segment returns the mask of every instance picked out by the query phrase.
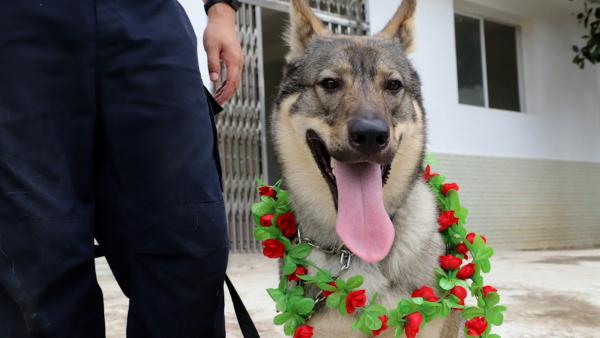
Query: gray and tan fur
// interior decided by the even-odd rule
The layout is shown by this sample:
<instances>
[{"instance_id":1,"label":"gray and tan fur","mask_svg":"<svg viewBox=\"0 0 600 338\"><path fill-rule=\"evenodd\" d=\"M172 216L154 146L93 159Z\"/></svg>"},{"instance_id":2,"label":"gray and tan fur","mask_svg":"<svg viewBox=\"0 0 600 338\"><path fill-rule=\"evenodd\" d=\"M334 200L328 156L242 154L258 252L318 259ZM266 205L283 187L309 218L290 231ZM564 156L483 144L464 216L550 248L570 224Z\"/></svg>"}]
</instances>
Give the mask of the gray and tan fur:
<instances>
[{"instance_id":1,"label":"gray and tan fur","mask_svg":"<svg viewBox=\"0 0 600 338\"><path fill-rule=\"evenodd\" d=\"M273 117L274 139L285 182L304 235L318 240L321 245L331 247L340 246L340 241L336 233L336 209L330 189L319 168L307 143L306 132L311 130L317 133L332 156L339 160L348 161L369 160L383 165L391 163L391 171L384 189L384 203L388 214L394 214L395 242L388 256L378 264L367 264L355 258L351 267L345 276L360 274L365 277L365 287L369 296L377 292L383 305L390 309L394 308L398 300L421 286L434 284L434 268L438 266L438 257L444 253L444 246L437 230L437 208L434 198L427 185L419 178L426 140L425 115L422 103L419 78L406 55L413 45L412 23L417 0L405 0L383 31L373 37L333 35L323 26L303 0L293 0L288 38L290 50ZM378 117L390 125L389 144L385 150L371 156L354 152L348 144L348 122L357 116ZM315 329L316 337L363 337L350 326L354 319L341 317L338 312L322 307L309 322ZM463 337L459 316L453 313L447 320L438 320L431 323L420 333L419 337ZM339 257L328 256L314 249L309 259L334 272L339 271ZM321 82L329 77L339 80L339 88L333 91L323 88ZM391 91L386 87L390 80L400 80L403 86L397 91ZM392 329L381 336L391 337Z\"/></svg>"}]
</instances>

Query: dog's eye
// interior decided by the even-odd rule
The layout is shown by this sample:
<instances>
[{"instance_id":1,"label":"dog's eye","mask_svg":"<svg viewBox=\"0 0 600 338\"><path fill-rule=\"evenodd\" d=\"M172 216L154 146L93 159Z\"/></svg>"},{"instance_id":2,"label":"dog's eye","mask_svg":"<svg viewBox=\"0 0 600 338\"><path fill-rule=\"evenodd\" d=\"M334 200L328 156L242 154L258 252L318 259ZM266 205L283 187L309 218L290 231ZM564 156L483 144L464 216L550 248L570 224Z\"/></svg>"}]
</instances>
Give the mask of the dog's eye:
<instances>
[{"instance_id":1,"label":"dog's eye","mask_svg":"<svg viewBox=\"0 0 600 338\"><path fill-rule=\"evenodd\" d=\"M402 87L402 82L399 80L388 80L385 85L387 90L391 91L395 91L393 92L400 90Z\"/></svg>"},{"instance_id":2,"label":"dog's eye","mask_svg":"<svg viewBox=\"0 0 600 338\"><path fill-rule=\"evenodd\" d=\"M325 89L331 91L338 89L340 86L340 81L333 78L326 78L320 82L320 85Z\"/></svg>"}]
</instances>

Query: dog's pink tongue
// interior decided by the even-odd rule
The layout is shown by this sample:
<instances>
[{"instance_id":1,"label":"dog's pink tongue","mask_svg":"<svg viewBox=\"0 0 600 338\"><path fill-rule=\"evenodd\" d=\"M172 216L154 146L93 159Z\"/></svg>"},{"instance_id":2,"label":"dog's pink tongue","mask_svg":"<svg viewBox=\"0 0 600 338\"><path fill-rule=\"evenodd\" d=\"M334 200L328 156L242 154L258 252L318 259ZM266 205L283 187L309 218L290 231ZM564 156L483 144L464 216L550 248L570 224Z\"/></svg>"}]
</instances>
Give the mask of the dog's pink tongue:
<instances>
[{"instance_id":1,"label":"dog's pink tongue","mask_svg":"<svg viewBox=\"0 0 600 338\"><path fill-rule=\"evenodd\" d=\"M380 165L369 163L349 164L336 161L334 168L338 193L338 208L336 225L337 233L347 247L356 255L368 263L375 263L381 261L390 251L395 235L394 227L384 207L383 198L382 175Z\"/></svg>"}]
</instances>

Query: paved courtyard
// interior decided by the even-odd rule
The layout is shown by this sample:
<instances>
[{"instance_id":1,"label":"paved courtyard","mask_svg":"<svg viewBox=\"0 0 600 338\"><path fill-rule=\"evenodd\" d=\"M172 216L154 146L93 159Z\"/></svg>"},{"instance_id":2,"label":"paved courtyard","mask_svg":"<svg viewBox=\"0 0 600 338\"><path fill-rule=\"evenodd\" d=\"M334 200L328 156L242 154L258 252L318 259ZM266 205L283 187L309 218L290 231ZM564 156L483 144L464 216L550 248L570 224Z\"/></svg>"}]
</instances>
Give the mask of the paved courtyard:
<instances>
[{"instance_id":1,"label":"paved courtyard","mask_svg":"<svg viewBox=\"0 0 600 338\"><path fill-rule=\"evenodd\" d=\"M563 337L576 338L600 338L600 249L588 250L558 251L505 251L496 253L493 259L493 268L486 281L500 289L503 304L508 307L504 325L495 331L505 338ZM284 337L279 327L274 327L271 322L274 308L264 289L277 285L277 266L274 261L270 261L258 255L232 255L229 268L229 274L249 309L261 333L261 337L272 338ZM127 308L127 299L122 295L104 260L97 260L98 279L104 291L106 311L107 338L120 338L124 337ZM231 304L229 302L226 309L228 337L235 338L242 337L239 332Z\"/></svg>"}]
</instances>

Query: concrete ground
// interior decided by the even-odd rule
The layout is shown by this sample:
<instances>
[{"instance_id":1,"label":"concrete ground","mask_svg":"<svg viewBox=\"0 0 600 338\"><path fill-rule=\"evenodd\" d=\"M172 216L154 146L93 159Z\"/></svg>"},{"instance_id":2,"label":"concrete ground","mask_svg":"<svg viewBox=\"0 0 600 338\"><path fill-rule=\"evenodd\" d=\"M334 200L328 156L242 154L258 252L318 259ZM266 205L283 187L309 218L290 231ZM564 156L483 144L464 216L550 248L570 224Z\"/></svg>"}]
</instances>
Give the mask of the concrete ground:
<instances>
[{"instance_id":1,"label":"concrete ground","mask_svg":"<svg viewBox=\"0 0 600 338\"><path fill-rule=\"evenodd\" d=\"M493 268L486 281L500 290L503 304L508 307L505 318L505 324L495 331L505 338L561 337L600 338L600 249L588 250L560 251L509 251L499 252L492 258ZM253 317L262 337L267 338L284 337L281 328L272 325L274 307L264 289L277 286L277 264L258 255L232 255L228 272ZM124 337L127 308L127 299L122 295L104 260L98 260L97 268L99 281L104 291L106 312L107 338L119 338ZM228 337L235 338L241 337L231 305L228 301L226 312Z\"/></svg>"}]
</instances>

